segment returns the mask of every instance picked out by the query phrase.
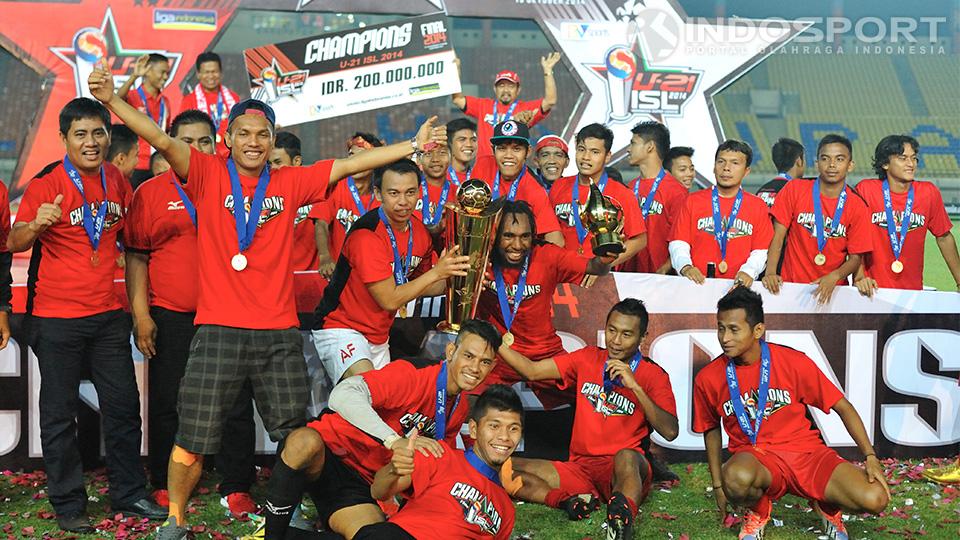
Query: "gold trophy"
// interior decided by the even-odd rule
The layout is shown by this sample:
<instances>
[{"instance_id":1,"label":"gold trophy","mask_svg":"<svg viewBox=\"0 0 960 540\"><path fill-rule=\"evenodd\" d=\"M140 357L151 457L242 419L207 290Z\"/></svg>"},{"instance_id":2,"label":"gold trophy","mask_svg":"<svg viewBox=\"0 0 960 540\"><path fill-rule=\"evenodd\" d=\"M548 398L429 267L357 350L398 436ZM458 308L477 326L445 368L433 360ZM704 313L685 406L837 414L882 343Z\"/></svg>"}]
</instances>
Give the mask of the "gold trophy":
<instances>
[{"instance_id":1,"label":"gold trophy","mask_svg":"<svg viewBox=\"0 0 960 540\"><path fill-rule=\"evenodd\" d=\"M454 276L449 279L446 297L446 320L440 323L437 328L441 332L452 334L459 332L460 324L475 315L489 256L493 247L494 237L504 199L493 200L491 188L481 179L471 179L462 183L457 192L457 204L449 203L446 206L444 237L445 248L449 249L456 244L460 246L460 254L470 257L470 268L465 276Z\"/></svg>"},{"instance_id":2,"label":"gold trophy","mask_svg":"<svg viewBox=\"0 0 960 540\"><path fill-rule=\"evenodd\" d=\"M585 227L593 234L592 242L592 250L595 256L617 255L623 253L625 249L622 234L624 214L620 205L602 193L596 183L591 180L588 198L585 204L581 206L580 211L581 220Z\"/></svg>"}]
</instances>

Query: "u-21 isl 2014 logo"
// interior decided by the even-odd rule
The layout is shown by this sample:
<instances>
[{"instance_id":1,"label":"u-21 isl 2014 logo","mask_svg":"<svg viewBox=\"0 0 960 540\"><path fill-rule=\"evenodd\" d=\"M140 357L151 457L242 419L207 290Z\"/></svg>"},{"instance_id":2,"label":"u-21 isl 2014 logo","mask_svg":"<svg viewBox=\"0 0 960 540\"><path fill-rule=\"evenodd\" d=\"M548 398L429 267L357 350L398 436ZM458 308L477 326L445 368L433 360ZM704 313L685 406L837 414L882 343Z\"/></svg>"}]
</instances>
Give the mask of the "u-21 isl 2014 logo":
<instances>
[{"instance_id":1,"label":"u-21 isl 2014 logo","mask_svg":"<svg viewBox=\"0 0 960 540\"><path fill-rule=\"evenodd\" d=\"M310 72L304 69L292 69L285 72L275 57L270 64L262 69L259 78L255 78L253 82L256 87L253 97L268 103L272 103L283 97L299 94L306 83Z\"/></svg>"},{"instance_id":2,"label":"u-21 isl 2014 logo","mask_svg":"<svg viewBox=\"0 0 960 540\"><path fill-rule=\"evenodd\" d=\"M694 70L665 68L652 69L647 66L640 52L633 48L625 45L615 45L605 52L603 64L588 66L599 76L605 79L608 89L609 119L613 121L627 120L637 115L681 116L684 106L694 93L702 73Z\"/></svg>"}]
</instances>

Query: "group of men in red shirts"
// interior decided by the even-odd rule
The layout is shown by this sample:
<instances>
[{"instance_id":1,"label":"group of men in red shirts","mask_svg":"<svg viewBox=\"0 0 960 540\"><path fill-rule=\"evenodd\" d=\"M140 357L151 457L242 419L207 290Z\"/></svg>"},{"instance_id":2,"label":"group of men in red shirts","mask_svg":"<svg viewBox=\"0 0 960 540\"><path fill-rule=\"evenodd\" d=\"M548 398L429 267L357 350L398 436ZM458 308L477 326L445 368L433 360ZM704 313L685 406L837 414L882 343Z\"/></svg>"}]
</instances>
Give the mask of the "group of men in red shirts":
<instances>
[{"instance_id":1,"label":"group of men in red shirts","mask_svg":"<svg viewBox=\"0 0 960 540\"><path fill-rule=\"evenodd\" d=\"M575 135L574 175L562 176L570 160L565 140L547 135L531 147L529 127L547 115L558 99L552 71L560 55L544 56L545 97L535 102L519 102L520 78L514 71L496 74L494 101L455 94L452 101L476 122L460 118L440 127L431 117L411 140L389 145L362 131L347 140L347 157L303 166L299 139L277 130L270 105L239 98L220 83L220 59L208 52L197 59L198 83L186 110L173 118L160 91L166 79L166 58L143 57L117 93L110 70L98 67L89 78L93 99L74 99L61 111L60 132L67 155L38 174L27 190L5 244L11 252L34 248L31 291L32 341L41 369L41 434L51 501L63 530L90 532L75 433L79 378L89 369L103 409L112 506L116 511L164 520L157 538L187 538L186 506L207 454L216 454L224 505L236 514L253 511L253 399L272 439L281 443L264 510L266 538L418 538L436 529L431 513L465 538L507 538L512 530L514 497L563 509L571 519L584 519L605 503L607 538L630 538L654 475L648 435L674 439L679 428L669 376L641 351L650 318L642 301L626 298L609 309L603 345L566 353L549 317L553 292L561 282L587 286L611 269L666 274L672 271L700 284L707 278L731 278L736 286L718 303L718 337L725 352L696 376L694 430L704 433L715 496L722 511L730 501L747 509L740 538L758 539L770 517L770 501L789 491L812 499L832 538L846 538L839 508L879 513L887 503L884 479L856 411L804 354L765 342L761 297L749 290L756 278L775 293L784 281L814 283L821 303L849 276L866 296L881 288L922 288L923 231L932 231L954 277L960 282L960 261L939 190L914 178L919 144L909 136L888 136L878 145L873 165L880 179L845 186L853 162L850 141L832 134L817 146L818 179L801 180L804 153L787 144L776 155L784 164L772 207L741 188L754 154L742 141L724 141L715 152L715 187L693 193L666 169L692 171L689 154L671 151L669 131L661 123L643 122L633 128L628 160L642 175L625 185L608 174L614 134L600 123L584 127ZM414 299L442 294L450 277L465 275L471 260L456 247L434 249L444 207L467 178L482 178L495 198L505 198L475 319L464 323L439 364L419 368L390 356L389 330L395 317ZM512 458L523 429L523 408L509 384L526 379L545 405L573 402L576 412L568 462ZM307 377L293 296L293 271L316 269L330 279L316 313L311 338L333 386L328 412L306 423ZM112 113L140 138L136 171L145 171L156 151L170 168L136 188L108 161ZM840 460L802 420L808 404L837 411L867 459L864 470ZM593 253L592 233L580 214L593 185L623 211L622 250ZM140 416L129 339L131 333L149 365L151 483L158 489L148 497L139 460ZM288 526L305 491L315 500L325 532L300 533ZM118 266L124 267L132 318L124 313L111 288ZM377 502L397 496L410 501L387 521ZM730 434L732 458L720 464L720 426ZM468 419L467 452L456 450L456 437ZM0 309L0 334L5 345L10 327Z\"/></svg>"}]
</instances>

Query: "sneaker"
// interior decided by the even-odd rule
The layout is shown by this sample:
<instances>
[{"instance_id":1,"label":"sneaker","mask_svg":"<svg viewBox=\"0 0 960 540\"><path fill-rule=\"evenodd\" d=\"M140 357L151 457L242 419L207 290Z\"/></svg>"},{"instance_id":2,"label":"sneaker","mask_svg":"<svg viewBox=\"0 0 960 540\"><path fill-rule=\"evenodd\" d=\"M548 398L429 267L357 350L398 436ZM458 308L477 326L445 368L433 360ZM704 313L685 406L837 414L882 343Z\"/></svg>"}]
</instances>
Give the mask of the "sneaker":
<instances>
[{"instance_id":1,"label":"sneaker","mask_svg":"<svg viewBox=\"0 0 960 540\"><path fill-rule=\"evenodd\" d=\"M152 492L152 497L156 503L160 506L167 508L169 507L169 491L166 489L157 489Z\"/></svg>"},{"instance_id":2,"label":"sneaker","mask_svg":"<svg viewBox=\"0 0 960 540\"><path fill-rule=\"evenodd\" d=\"M257 505L251 496L249 492L235 492L222 497L220 501L221 506L228 509L227 515L235 519L240 519L249 515L255 515L259 510Z\"/></svg>"},{"instance_id":3,"label":"sneaker","mask_svg":"<svg viewBox=\"0 0 960 540\"><path fill-rule=\"evenodd\" d=\"M955 484L960 483L960 457L953 464L942 467L925 469L922 473L924 477L935 482L943 484Z\"/></svg>"},{"instance_id":4,"label":"sneaker","mask_svg":"<svg viewBox=\"0 0 960 540\"><path fill-rule=\"evenodd\" d=\"M631 515L630 508L626 499L621 493L615 492L608 503L606 521L607 540L628 540L633 538L632 528L635 520Z\"/></svg>"},{"instance_id":5,"label":"sneaker","mask_svg":"<svg viewBox=\"0 0 960 540\"><path fill-rule=\"evenodd\" d=\"M762 540L764 537L764 528L770 520L770 515L772 508L772 503L767 499L767 506L763 514L757 513L754 509L749 509L745 512L738 538L740 540Z\"/></svg>"},{"instance_id":6,"label":"sneaker","mask_svg":"<svg viewBox=\"0 0 960 540\"><path fill-rule=\"evenodd\" d=\"M629 540L633 538L632 528L632 524L618 516L614 518L606 520L606 540Z\"/></svg>"},{"instance_id":7,"label":"sneaker","mask_svg":"<svg viewBox=\"0 0 960 540\"><path fill-rule=\"evenodd\" d=\"M664 461L650 453L647 458L651 466L653 482L669 482L680 481L680 477L670 469Z\"/></svg>"},{"instance_id":8,"label":"sneaker","mask_svg":"<svg viewBox=\"0 0 960 540\"><path fill-rule=\"evenodd\" d=\"M599 509L601 505L599 499L589 494L584 494L571 497L560 502L559 507L565 511L571 521L577 521L589 518L591 513Z\"/></svg>"},{"instance_id":9,"label":"sneaker","mask_svg":"<svg viewBox=\"0 0 960 540\"><path fill-rule=\"evenodd\" d=\"M180 527L174 517L170 517L157 529L156 533L155 540L186 540L191 537L190 529L184 527Z\"/></svg>"},{"instance_id":10,"label":"sneaker","mask_svg":"<svg viewBox=\"0 0 960 540\"><path fill-rule=\"evenodd\" d=\"M820 505L815 503L813 506L822 519L822 528L825 535L831 540L848 540L848 535L842 517L842 513L839 509L833 514L828 514L824 512Z\"/></svg>"},{"instance_id":11,"label":"sneaker","mask_svg":"<svg viewBox=\"0 0 960 540\"><path fill-rule=\"evenodd\" d=\"M289 527L308 531L315 532L316 530L315 524L308 519L306 515L307 511L307 507L301 503L294 511L290 521Z\"/></svg>"}]
</instances>

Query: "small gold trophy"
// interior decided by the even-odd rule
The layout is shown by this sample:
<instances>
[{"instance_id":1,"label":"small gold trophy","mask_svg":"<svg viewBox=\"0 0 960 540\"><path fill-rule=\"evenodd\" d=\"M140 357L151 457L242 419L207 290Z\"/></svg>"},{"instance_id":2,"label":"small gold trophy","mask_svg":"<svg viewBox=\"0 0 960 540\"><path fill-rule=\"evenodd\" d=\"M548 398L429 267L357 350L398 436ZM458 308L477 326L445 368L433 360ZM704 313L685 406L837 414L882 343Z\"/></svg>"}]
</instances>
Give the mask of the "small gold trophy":
<instances>
[{"instance_id":1,"label":"small gold trophy","mask_svg":"<svg viewBox=\"0 0 960 540\"><path fill-rule=\"evenodd\" d=\"M602 193L596 183L591 180L588 198L585 204L581 206L580 213L581 220L586 228L593 234L592 243L592 252L597 256L617 255L623 253L625 249L622 234L624 214L620 205Z\"/></svg>"}]
</instances>

